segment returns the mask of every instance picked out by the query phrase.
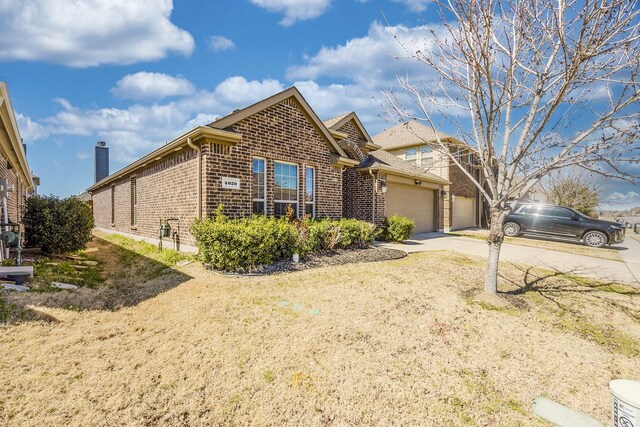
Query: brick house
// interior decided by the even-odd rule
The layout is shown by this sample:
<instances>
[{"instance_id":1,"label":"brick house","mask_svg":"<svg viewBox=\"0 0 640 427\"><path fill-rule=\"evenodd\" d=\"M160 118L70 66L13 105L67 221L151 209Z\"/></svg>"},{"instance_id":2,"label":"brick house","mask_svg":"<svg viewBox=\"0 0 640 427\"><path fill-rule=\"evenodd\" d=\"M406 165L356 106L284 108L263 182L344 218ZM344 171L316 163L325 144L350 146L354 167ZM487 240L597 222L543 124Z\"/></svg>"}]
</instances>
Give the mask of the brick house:
<instances>
[{"instance_id":1,"label":"brick house","mask_svg":"<svg viewBox=\"0 0 640 427\"><path fill-rule=\"evenodd\" d=\"M188 230L194 219L210 216L221 203L227 216L234 217L248 216L254 213L280 216L290 204L300 218L306 214L316 218L354 217L381 224L385 216L395 213L395 205L419 206L415 211L421 231L435 230L438 226L437 194L448 181L384 152L374 143L355 113L350 113L322 122L296 88L292 87L246 108L238 110L205 126L199 126L88 188L92 196L96 226L104 231L126 234L152 241L159 236L160 220L174 217L171 223L183 250L193 249L194 241Z\"/></svg>"},{"instance_id":2,"label":"brick house","mask_svg":"<svg viewBox=\"0 0 640 427\"><path fill-rule=\"evenodd\" d=\"M151 239L158 237L160 220L164 218L177 218L172 224L184 249L190 249L194 241L188 230L193 219L210 216L221 203L227 216L234 217L246 216L255 213L280 216L290 204L299 216L307 214L315 217L336 219L342 217L342 169L359 164L345 153L334 136L320 120L296 88L292 88L221 118L206 126L200 126L177 138L155 151L91 186L88 190L92 195L96 227L108 231L113 231Z\"/></svg>"},{"instance_id":3,"label":"brick house","mask_svg":"<svg viewBox=\"0 0 640 427\"><path fill-rule=\"evenodd\" d=\"M8 187L7 212L9 222L20 222L25 205L26 199L35 189L34 181L27 161L26 152L19 132L6 83L0 81L0 180L7 180ZM4 218L0 218L0 222L4 222Z\"/></svg>"},{"instance_id":4,"label":"brick house","mask_svg":"<svg viewBox=\"0 0 640 427\"><path fill-rule=\"evenodd\" d=\"M483 222L483 198L479 190L471 180L453 161L449 156L438 149L437 137L444 142L468 172L478 179L480 172L478 168L474 167L474 154L470 152L460 148L463 144L455 138L443 132L436 131L432 128L415 121L399 124L381 132L373 137L373 141L386 151L401 159L448 181L440 195L440 214L442 219L438 228L443 231L482 226Z\"/></svg>"}]
</instances>

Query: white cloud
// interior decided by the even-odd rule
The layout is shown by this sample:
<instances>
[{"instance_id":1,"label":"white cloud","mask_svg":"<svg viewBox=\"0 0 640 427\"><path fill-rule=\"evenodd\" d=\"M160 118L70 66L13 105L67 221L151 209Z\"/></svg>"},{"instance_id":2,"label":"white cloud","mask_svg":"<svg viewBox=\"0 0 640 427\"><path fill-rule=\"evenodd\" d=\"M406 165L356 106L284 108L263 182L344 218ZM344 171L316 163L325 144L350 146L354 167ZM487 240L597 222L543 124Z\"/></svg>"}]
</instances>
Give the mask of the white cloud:
<instances>
[{"instance_id":1,"label":"white cloud","mask_svg":"<svg viewBox=\"0 0 640 427\"><path fill-rule=\"evenodd\" d=\"M43 0L17 1L1 0L0 5L0 20L3 24L3 36L0 40L0 60L39 60L76 67L96 66L102 64L126 64L160 59L173 52L189 56L194 47L194 40L188 32L177 27L170 20L173 7L173 0Z\"/></svg>"},{"instance_id":2,"label":"white cloud","mask_svg":"<svg viewBox=\"0 0 640 427\"><path fill-rule=\"evenodd\" d=\"M634 191L629 191L626 193L614 192L609 195L606 200L617 203L630 203L635 201L640 198L640 194Z\"/></svg>"},{"instance_id":3,"label":"white cloud","mask_svg":"<svg viewBox=\"0 0 640 427\"><path fill-rule=\"evenodd\" d=\"M322 47L314 56L305 56L303 65L289 67L287 71L287 77L291 79L316 79L322 76L345 78L365 88L374 89L380 89L395 85L397 75L407 73L417 80L424 80L433 75L427 68L416 61L410 59L400 43L404 43L409 48L418 47L423 50L428 50L432 45L433 37L426 26L409 27L401 26L389 27L375 21L370 27L366 36L349 40L345 44L332 47Z\"/></svg>"},{"instance_id":4,"label":"white cloud","mask_svg":"<svg viewBox=\"0 0 640 427\"><path fill-rule=\"evenodd\" d=\"M195 92L194 86L185 78L180 76L176 77L161 73L143 72L127 75L118 81L115 87L111 89L112 93L121 98L137 100L148 99L161 99L170 96L178 96L189 95Z\"/></svg>"},{"instance_id":5,"label":"white cloud","mask_svg":"<svg viewBox=\"0 0 640 427\"><path fill-rule=\"evenodd\" d=\"M76 155L77 159L81 160L82 161L87 160L91 158L91 154L87 152L77 152Z\"/></svg>"},{"instance_id":6,"label":"white cloud","mask_svg":"<svg viewBox=\"0 0 640 427\"><path fill-rule=\"evenodd\" d=\"M391 0L395 2L403 4L410 10L414 12L422 12L426 10L429 3L430 5L431 1L432 0Z\"/></svg>"},{"instance_id":7,"label":"white cloud","mask_svg":"<svg viewBox=\"0 0 640 427\"><path fill-rule=\"evenodd\" d=\"M43 139L49 136L49 132L47 131L45 127L34 121L29 117L23 115L19 113L16 113L16 119L19 131L22 138L24 142L28 144L33 142L39 139Z\"/></svg>"},{"instance_id":8,"label":"white cloud","mask_svg":"<svg viewBox=\"0 0 640 427\"><path fill-rule=\"evenodd\" d=\"M284 13L284 16L280 22L281 25L287 27L293 25L295 22L305 20L316 18L322 15L331 5L331 0L249 0L255 5L272 12Z\"/></svg>"},{"instance_id":9,"label":"white cloud","mask_svg":"<svg viewBox=\"0 0 640 427\"><path fill-rule=\"evenodd\" d=\"M215 35L208 38L208 45L210 49L215 52L224 50L235 49L235 43L231 40L221 35Z\"/></svg>"},{"instance_id":10,"label":"white cloud","mask_svg":"<svg viewBox=\"0 0 640 427\"><path fill-rule=\"evenodd\" d=\"M285 89L283 85L275 80L249 81L242 77L231 77L219 83L211 92L205 90L168 102L149 105L135 104L127 108L110 108L84 109L74 106L67 99L57 98L53 101L61 106L61 111L34 123L46 136L81 136L93 140L105 140L110 146L113 160L127 163L156 148L198 125L203 125L238 108L242 108Z\"/></svg>"}]
</instances>

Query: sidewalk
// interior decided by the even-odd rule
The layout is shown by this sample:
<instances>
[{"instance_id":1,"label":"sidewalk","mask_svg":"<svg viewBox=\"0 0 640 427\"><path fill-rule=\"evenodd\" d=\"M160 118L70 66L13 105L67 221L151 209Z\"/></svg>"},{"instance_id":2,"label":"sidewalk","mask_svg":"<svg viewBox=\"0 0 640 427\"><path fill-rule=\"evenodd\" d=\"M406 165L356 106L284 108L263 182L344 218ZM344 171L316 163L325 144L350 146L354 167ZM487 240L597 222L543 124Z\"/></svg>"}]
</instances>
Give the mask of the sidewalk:
<instances>
[{"instance_id":1,"label":"sidewalk","mask_svg":"<svg viewBox=\"0 0 640 427\"><path fill-rule=\"evenodd\" d=\"M501 250L500 261L529 265L560 272L594 279L605 282L617 282L640 286L640 241L628 236L623 245L628 249L622 251L624 262L608 260L546 249L504 243ZM424 233L413 235L411 239L402 244L384 244L384 246L405 251L409 253L442 250L448 250L486 258L488 254L487 242L477 239L454 236L441 233Z\"/></svg>"}]
</instances>

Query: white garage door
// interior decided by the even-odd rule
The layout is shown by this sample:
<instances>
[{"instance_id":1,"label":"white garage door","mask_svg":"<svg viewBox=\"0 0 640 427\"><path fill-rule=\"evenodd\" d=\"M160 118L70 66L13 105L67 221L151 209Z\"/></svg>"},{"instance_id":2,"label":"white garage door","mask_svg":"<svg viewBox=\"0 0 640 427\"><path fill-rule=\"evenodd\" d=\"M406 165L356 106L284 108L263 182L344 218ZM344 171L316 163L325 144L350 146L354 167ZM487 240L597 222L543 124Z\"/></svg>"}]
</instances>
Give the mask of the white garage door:
<instances>
[{"instance_id":1,"label":"white garage door","mask_svg":"<svg viewBox=\"0 0 640 427\"><path fill-rule=\"evenodd\" d=\"M476 226L475 216L476 208L476 198L468 198L456 196L453 203L453 224L451 228L458 229Z\"/></svg>"},{"instance_id":2,"label":"white garage door","mask_svg":"<svg viewBox=\"0 0 640 427\"><path fill-rule=\"evenodd\" d=\"M388 186L387 196L386 215L389 216L396 214L405 216L411 219L415 222L415 226L414 233L434 231L434 191L414 186L408 186L389 183Z\"/></svg>"}]
</instances>

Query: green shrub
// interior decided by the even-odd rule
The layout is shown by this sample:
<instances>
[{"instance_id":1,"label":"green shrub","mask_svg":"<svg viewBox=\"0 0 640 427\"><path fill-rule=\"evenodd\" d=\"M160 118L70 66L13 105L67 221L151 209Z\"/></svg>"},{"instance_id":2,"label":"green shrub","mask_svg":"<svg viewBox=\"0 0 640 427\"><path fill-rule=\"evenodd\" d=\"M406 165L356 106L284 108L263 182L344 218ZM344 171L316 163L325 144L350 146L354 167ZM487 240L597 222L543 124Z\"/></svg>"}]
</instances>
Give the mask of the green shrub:
<instances>
[{"instance_id":1,"label":"green shrub","mask_svg":"<svg viewBox=\"0 0 640 427\"><path fill-rule=\"evenodd\" d=\"M227 219L219 210L213 218L197 220L193 223L191 230L204 262L210 265L214 268L226 271L248 271L260 265L271 264L281 259L291 257L298 245L298 233L294 224L283 218L278 219L270 217L260 216L238 219Z\"/></svg>"},{"instance_id":2,"label":"green shrub","mask_svg":"<svg viewBox=\"0 0 640 427\"><path fill-rule=\"evenodd\" d=\"M390 217L385 218L381 234L382 239L386 241L400 242L409 238L413 232L414 226L414 221L411 220L404 216L398 215L393 215Z\"/></svg>"},{"instance_id":3,"label":"green shrub","mask_svg":"<svg viewBox=\"0 0 640 427\"><path fill-rule=\"evenodd\" d=\"M372 224L368 222L354 219L342 219L337 223L340 230L340 234L339 247L344 248L364 248L368 246L373 242L376 235L376 227Z\"/></svg>"},{"instance_id":4,"label":"green shrub","mask_svg":"<svg viewBox=\"0 0 640 427\"><path fill-rule=\"evenodd\" d=\"M84 249L86 244L91 238L91 233L94 223L92 211L88 204L74 197L60 199L54 196L39 196L35 195L28 198L23 219L25 229L26 247L41 247L42 251L48 254L69 252Z\"/></svg>"},{"instance_id":5,"label":"green shrub","mask_svg":"<svg viewBox=\"0 0 640 427\"><path fill-rule=\"evenodd\" d=\"M316 252L324 250L328 250L329 251L334 249L339 245L341 238L341 232L337 222L326 219L321 220L309 220L309 233L308 237L309 241L308 245L312 252Z\"/></svg>"}]
</instances>

